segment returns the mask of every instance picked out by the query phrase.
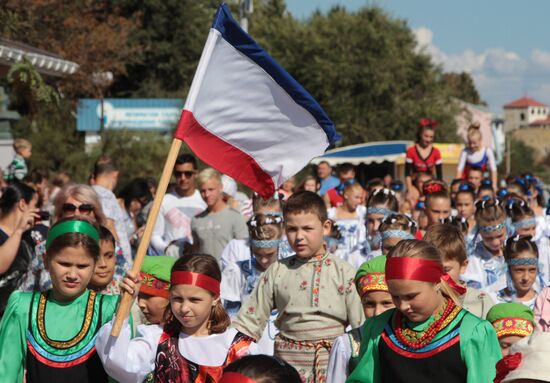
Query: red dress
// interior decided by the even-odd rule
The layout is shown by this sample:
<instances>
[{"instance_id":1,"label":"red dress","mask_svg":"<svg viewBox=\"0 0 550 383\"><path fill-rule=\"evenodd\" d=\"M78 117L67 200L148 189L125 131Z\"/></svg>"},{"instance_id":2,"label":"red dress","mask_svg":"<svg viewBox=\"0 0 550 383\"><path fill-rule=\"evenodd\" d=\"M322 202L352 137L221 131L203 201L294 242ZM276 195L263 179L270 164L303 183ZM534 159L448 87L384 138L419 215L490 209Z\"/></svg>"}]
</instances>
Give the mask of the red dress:
<instances>
[{"instance_id":1,"label":"red dress","mask_svg":"<svg viewBox=\"0 0 550 383\"><path fill-rule=\"evenodd\" d=\"M407 168L411 170L406 172L406 175L410 176L415 173L426 172L430 173L438 178L442 178L440 174L435 174L434 170L438 173L441 171L436 167L440 167L442 163L441 153L438 149L432 146L432 148L428 156L424 158L419 152L416 144L407 149L406 156L406 160Z\"/></svg>"}]
</instances>

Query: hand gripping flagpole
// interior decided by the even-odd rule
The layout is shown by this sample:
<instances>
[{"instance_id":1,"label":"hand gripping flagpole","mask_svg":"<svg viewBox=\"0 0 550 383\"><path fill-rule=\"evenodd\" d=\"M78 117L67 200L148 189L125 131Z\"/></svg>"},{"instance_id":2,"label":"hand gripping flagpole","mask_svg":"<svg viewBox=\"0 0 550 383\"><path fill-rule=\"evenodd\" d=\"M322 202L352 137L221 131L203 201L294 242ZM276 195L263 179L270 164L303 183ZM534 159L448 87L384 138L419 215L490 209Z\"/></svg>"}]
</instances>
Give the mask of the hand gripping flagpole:
<instances>
[{"instance_id":1,"label":"hand gripping flagpole","mask_svg":"<svg viewBox=\"0 0 550 383\"><path fill-rule=\"evenodd\" d=\"M182 145L183 137L183 131L189 122L186 110L192 110L199 89L201 84L216 41L216 36L210 33L204 48L190 89L170 148L147 221L143 235L137 251L131 271L135 275L139 275L140 270L149 245L154 227L160 210L161 204L168 187L176 160ZM124 321L128 316L134 298L129 293L123 292L120 304L117 310L116 317L111 333L112 336L118 337Z\"/></svg>"}]
</instances>

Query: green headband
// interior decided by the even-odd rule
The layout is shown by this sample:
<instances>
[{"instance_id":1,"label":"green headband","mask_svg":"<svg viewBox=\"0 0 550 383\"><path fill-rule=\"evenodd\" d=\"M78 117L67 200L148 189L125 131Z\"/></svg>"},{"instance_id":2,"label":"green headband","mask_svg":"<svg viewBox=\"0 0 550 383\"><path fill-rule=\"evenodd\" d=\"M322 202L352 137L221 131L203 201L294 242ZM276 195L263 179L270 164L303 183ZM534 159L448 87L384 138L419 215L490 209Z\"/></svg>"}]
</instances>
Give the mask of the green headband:
<instances>
[{"instance_id":1,"label":"green headband","mask_svg":"<svg viewBox=\"0 0 550 383\"><path fill-rule=\"evenodd\" d=\"M87 222L78 220L71 220L58 224L51 228L48 232L46 244L46 249L48 249L53 241L60 236L67 233L80 233L88 236L97 242L99 242L99 234L97 230L94 226Z\"/></svg>"}]
</instances>

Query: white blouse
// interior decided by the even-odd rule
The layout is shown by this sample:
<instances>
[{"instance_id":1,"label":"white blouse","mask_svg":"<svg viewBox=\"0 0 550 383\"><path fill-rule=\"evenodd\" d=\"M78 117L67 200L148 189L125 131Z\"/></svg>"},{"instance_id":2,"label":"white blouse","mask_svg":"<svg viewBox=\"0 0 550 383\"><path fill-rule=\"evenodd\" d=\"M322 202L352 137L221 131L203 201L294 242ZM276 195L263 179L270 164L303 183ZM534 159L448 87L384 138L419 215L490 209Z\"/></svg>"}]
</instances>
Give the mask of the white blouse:
<instances>
[{"instance_id":1,"label":"white blouse","mask_svg":"<svg viewBox=\"0 0 550 383\"><path fill-rule=\"evenodd\" d=\"M115 318L101 327L96 338L96 349L108 375L121 383L141 383L150 372L154 371L156 354L163 328L158 325L140 325L137 329L137 337L131 339L131 332L127 320L123 325L119 337L115 338L110 335ZM237 333L237 329L229 329L222 333L202 337L185 335L182 331L179 335L178 346L180 354L186 359L199 365L208 366L220 366L224 364L230 347ZM249 354L258 354L256 343L252 343L248 351Z\"/></svg>"}]
</instances>

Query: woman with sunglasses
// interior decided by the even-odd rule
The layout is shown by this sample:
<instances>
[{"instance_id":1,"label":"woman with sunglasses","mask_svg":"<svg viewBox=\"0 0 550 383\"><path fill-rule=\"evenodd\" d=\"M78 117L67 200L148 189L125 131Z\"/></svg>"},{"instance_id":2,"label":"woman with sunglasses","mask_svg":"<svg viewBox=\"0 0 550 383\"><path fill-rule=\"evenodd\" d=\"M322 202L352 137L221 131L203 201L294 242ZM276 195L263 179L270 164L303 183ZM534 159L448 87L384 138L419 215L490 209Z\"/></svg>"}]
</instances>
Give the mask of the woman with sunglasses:
<instances>
[{"instance_id":1,"label":"woman with sunglasses","mask_svg":"<svg viewBox=\"0 0 550 383\"><path fill-rule=\"evenodd\" d=\"M104 226L110 230L118 244L119 239L113 221L107 218L104 213L98 196L92 187L84 184L73 184L62 189L55 201L54 217L54 222L62 218L71 217L75 215L81 215L89 217L93 220L100 226Z\"/></svg>"},{"instance_id":2,"label":"woman with sunglasses","mask_svg":"<svg viewBox=\"0 0 550 383\"><path fill-rule=\"evenodd\" d=\"M90 186L82 184L73 184L66 187L60 191L55 201L54 217L54 221L57 221L62 218L70 217L76 215L84 215L94 220L100 225L108 227L114 234L115 232L114 227L109 227L109 223L104 216L97 194L95 192Z\"/></svg>"},{"instance_id":3,"label":"woman with sunglasses","mask_svg":"<svg viewBox=\"0 0 550 383\"><path fill-rule=\"evenodd\" d=\"M116 235L111 221L106 220L102 210L96 193L90 186L82 184L73 184L65 187L59 192L54 203L54 211L53 224L63 218L72 217L76 215L85 216L100 226L104 226L108 228L114 236ZM36 246L36 256L31 263L31 272L28 273L21 290L26 291L40 290L44 291L52 287L49 274L45 269L43 260L45 252L45 246ZM124 275L129 266L122 253L120 246L117 245L115 249L116 259L116 266L114 279L121 279Z\"/></svg>"}]
</instances>

